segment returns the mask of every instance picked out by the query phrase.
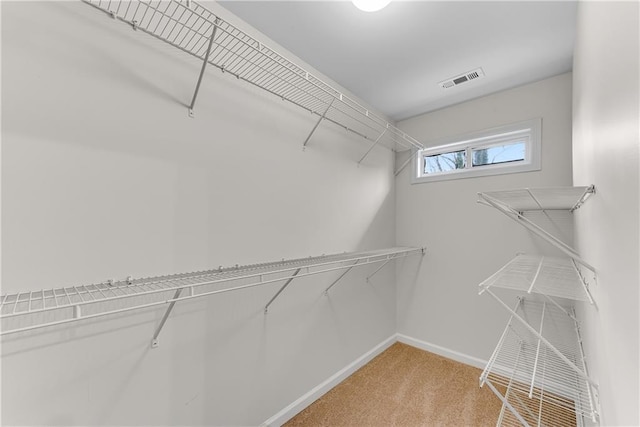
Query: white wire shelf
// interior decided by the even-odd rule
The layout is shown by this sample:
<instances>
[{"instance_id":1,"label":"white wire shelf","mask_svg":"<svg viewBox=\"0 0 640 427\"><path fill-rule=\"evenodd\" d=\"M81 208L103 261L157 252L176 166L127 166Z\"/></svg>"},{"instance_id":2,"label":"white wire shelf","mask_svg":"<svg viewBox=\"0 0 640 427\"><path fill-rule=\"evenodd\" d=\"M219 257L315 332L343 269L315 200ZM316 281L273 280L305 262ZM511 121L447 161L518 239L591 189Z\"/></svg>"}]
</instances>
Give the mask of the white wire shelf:
<instances>
[{"instance_id":1,"label":"white wire shelf","mask_svg":"<svg viewBox=\"0 0 640 427\"><path fill-rule=\"evenodd\" d=\"M502 268L484 281L479 285L481 294L488 288L505 288L529 293L533 292L551 297L557 297L580 301L587 301L592 304L594 303L589 291L587 284L581 274L578 266L573 259L535 255L519 254Z\"/></svg>"},{"instance_id":2,"label":"white wire shelf","mask_svg":"<svg viewBox=\"0 0 640 427\"><path fill-rule=\"evenodd\" d=\"M521 189L478 193L478 202L494 208L541 238L554 246L579 264L595 274L595 268L580 256L576 250L526 217L523 213L531 211L566 210L572 212L579 208L595 191L596 187L592 186Z\"/></svg>"},{"instance_id":3,"label":"white wire shelf","mask_svg":"<svg viewBox=\"0 0 640 427\"><path fill-rule=\"evenodd\" d=\"M566 210L575 211L587 200L589 196L595 193L595 188L592 184L591 186L561 187L537 188L529 188L478 193L480 202L487 202L491 201L499 204L515 212L522 212L540 210Z\"/></svg>"},{"instance_id":4,"label":"white wire shelf","mask_svg":"<svg viewBox=\"0 0 640 427\"><path fill-rule=\"evenodd\" d=\"M156 339L173 306L176 302L279 282L286 282L265 306L265 313L268 308L292 280L321 273L345 270L326 290L325 294L352 268L372 264L383 264L366 279L377 273L384 265L396 259L425 253L425 249L400 247L372 251L336 254L225 268L189 273L138 279L128 279L123 281L29 291L0 296L0 319L2 323L1 335L5 335L92 318L167 304L171 304L154 337Z\"/></svg>"},{"instance_id":5,"label":"white wire shelf","mask_svg":"<svg viewBox=\"0 0 640 427\"><path fill-rule=\"evenodd\" d=\"M294 104L316 115L320 118L332 122L373 142L371 148L380 143L391 149L422 149L423 145L407 134L277 52L216 15L195 1L181 0L82 0L86 3L133 27L175 47L203 61L203 69L208 64ZM193 107L200 82L199 80L190 111Z\"/></svg>"},{"instance_id":6,"label":"white wire shelf","mask_svg":"<svg viewBox=\"0 0 640 427\"><path fill-rule=\"evenodd\" d=\"M498 423L504 425L576 425L577 417L586 417L596 422L598 415L595 398L598 389L588 375L582 347L578 325L565 311L570 311L575 318L572 308L560 309L553 304L539 303L527 300L520 300L518 305L507 325L494 352L480 378L481 386L485 384L503 401L504 407Z\"/></svg>"},{"instance_id":7,"label":"white wire shelf","mask_svg":"<svg viewBox=\"0 0 640 427\"><path fill-rule=\"evenodd\" d=\"M529 398L527 394L516 388L507 388L504 396L507 401L516 411L528 426L544 426L577 427L583 425L578 418L575 412L566 408L571 406L571 402L567 401L565 406L552 405L536 397ZM510 427L519 427L524 424L513 414L507 404L503 404L498 419L497 426Z\"/></svg>"}]
</instances>

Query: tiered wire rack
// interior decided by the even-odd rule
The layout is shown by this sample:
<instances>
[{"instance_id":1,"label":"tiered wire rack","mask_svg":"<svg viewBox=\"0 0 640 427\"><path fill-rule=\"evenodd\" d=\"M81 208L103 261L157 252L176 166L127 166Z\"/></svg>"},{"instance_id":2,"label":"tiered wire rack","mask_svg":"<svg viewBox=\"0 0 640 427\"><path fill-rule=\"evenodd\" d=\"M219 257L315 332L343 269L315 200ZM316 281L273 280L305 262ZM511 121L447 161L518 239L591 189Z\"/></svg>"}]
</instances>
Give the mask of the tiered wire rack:
<instances>
[{"instance_id":1,"label":"tiered wire rack","mask_svg":"<svg viewBox=\"0 0 640 427\"><path fill-rule=\"evenodd\" d=\"M490 360L480 378L480 386L487 385L504 402L497 425L552 426L580 426L584 417L598 422L598 385L589 377L580 335L580 329L573 307L567 305L567 301L584 301L595 304L589 289L590 283L595 283L595 268L581 258L577 251L527 217L527 212L559 210L576 211L595 191L594 186L583 187L539 188L480 193L478 202L493 207L563 252L567 257L553 257L537 255L520 254L479 285L479 293L491 296L512 315ZM543 296L542 302L520 299L515 309L508 306L496 291L501 288L513 290L525 294L535 293Z\"/></svg>"},{"instance_id":2,"label":"tiered wire rack","mask_svg":"<svg viewBox=\"0 0 640 427\"><path fill-rule=\"evenodd\" d=\"M2 324L0 335L6 335L88 319L164 305L169 305L152 339L152 347L157 346L159 334L176 302L251 288L279 282L284 283L269 301L265 303L265 313L291 282L307 276L338 271L342 273L324 290L326 295L351 269L375 264L379 266L367 277L367 281L390 262L405 257L424 254L426 249L401 247L373 251L336 254L225 268L189 273L138 279L129 278L121 281L29 291L0 296L0 320Z\"/></svg>"},{"instance_id":3,"label":"tiered wire rack","mask_svg":"<svg viewBox=\"0 0 640 427\"><path fill-rule=\"evenodd\" d=\"M481 385L488 385L503 402L499 425L568 426L577 426L577 416L584 416L596 421L595 397L596 389L588 375L577 323L565 311L573 311L568 307L562 310L551 304L537 302L521 299L513 313L495 350L480 378Z\"/></svg>"},{"instance_id":4,"label":"tiered wire rack","mask_svg":"<svg viewBox=\"0 0 640 427\"><path fill-rule=\"evenodd\" d=\"M129 25L136 30L150 35L178 49L203 61L201 70L189 108L189 114L193 115L194 106L206 67L210 65L228 74L262 89L282 99L290 102L317 116L318 121L304 142L304 147L321 121L326 120L342 127L371 141L370 148L360 161L378 144L384 145L393 150L422 149L423 145L415 139L360 104L268 46L213 13L195 1L183 0L82 0L86 3Z\"/></svg>"}]
</instances>

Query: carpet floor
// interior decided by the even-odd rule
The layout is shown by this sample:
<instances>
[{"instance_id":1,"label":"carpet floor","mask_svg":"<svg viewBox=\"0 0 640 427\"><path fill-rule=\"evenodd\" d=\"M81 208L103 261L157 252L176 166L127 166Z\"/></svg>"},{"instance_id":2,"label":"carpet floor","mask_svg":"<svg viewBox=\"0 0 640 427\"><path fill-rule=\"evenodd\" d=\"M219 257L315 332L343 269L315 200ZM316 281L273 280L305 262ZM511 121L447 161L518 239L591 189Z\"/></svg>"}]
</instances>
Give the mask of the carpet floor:
<instances>
[{"instance_id":1,"label":"carpet floor","mask_svg":"<svg viewBox=\"0 0 640 427\"><path fill-rule=\"evenodd\" d=\"M495 426L502 403L487 387L479 388L480 370L401 343L395 343L390 347L286 423L285 427L304 426L352 426L356 427L379 426Z\"/></svg>"}]
</instances>

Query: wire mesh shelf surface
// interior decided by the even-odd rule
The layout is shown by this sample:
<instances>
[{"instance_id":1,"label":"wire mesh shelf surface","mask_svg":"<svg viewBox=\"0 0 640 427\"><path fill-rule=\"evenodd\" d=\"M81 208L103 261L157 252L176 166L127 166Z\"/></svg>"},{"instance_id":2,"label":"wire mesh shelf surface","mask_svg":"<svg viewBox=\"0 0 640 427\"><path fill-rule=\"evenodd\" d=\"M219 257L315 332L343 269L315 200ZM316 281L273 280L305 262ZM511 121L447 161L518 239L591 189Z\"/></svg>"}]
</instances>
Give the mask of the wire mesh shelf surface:
<instances>
[{"instance_id":1,"label":"wire mesh shelf surface","mask_svg":"<svg viewBox=\"0 0 640 427\"><path fill-rule=\"evenodd\" d=\"M2 322L1 335L84 319L160 305L185 300L284 281L292 277L292 272L296 278L371 264L382 263L412 255L423 254L424 248L391 248L373 251L336 254L225 268L189 273L120 281L7 294L0 296L0 318ZM185 293L175 293L180 290Z\"/></svg>"},{"instance_id":2,"label":"wire mesh shelf surface","mask_svg":"<svg viewBox=\"0 0 640 427\"><path fill-rule=\"evenodd\" d=\"M559 297L573 300L593 302L587 286L575 261L570 258L565 258L534 255L519 254L502 268L480 284L480 293L491 287L510 289L529 293L533 292L553 297Z\"/></svg>"},{"instance_id":3,"label":"wire mesh shelf surface","mask_svg":"<svg viewBox=\"0 0 640 427\"><path fill-rule=\"evenodd\" d=\"M509 425L511 420L520 416L528 425L575 425L576 416L589 418L595 421L597 417L594 398L596 390L588 375L582 350L578 327L574 320L563 311L551 304L522 300L516 311L519 317L513 316L508 323L502 336L480 379L481 385L488 384L503 402L508 402L514 410L503 418L504 424ZM566 420L566 424L559 424L560 419ZM525 326L521 320L525 321L529 327ZM517 425L523 424L519 419ZM538 332L533 334L532 328Z\"/></svg>"},{"instance_id":4,"label":"wire mesh shelf surface","mask_svg":"<svg viewBox=\"0 0 640 427\"><path fill-rule=\"evenodd\" d=\"M392 149L423 148L421 143L339 91L251 36L217 16L194 1L176 0L82 0L87 3L130 25L167 43L214 66L227 73L263 89L365 138L377 142L384 135L381 142Z\"/></svg>"},{"instance_id":5,"label":"wire mesh shelf surface","mask_svg":"<svg viewBox=\"0 0 640 427\"><path fill-rule=\"evenodd\" d=\"M508 388L504 396L508 403L519 415L526 424L530 426L543 426L576 427L581 425L576 414L573 410L566 408L571 407L571 402L567 401L565 406L553 405L537 397L539 394L531 398L526 394L516 388ZM497 423L498 426L510 426L519 427L523 424L508 407L507 404L503 404Z\"/></svg>"},{"instance_id":6,"label":"wire mesh shelf surface","mask_svg":"<svg viewBox=\"0 0 640 427\"><path fill-rule=\"evenodd\" d=\"M581 206L591 194L595 193L595 186L591 186L532 188L487 192L478 193L480 200L497 202L513 211L520 212L535 210L569 210L573 211Z\"/></svg>"}]
</instances>

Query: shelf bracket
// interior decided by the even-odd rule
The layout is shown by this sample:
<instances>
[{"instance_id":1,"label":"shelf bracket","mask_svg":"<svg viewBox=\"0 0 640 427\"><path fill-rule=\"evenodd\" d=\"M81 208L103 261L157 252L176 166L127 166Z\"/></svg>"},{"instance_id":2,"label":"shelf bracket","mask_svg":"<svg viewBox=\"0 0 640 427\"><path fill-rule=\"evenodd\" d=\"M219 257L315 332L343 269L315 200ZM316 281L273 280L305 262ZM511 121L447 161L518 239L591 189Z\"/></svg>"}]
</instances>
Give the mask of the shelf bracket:
<instances>
[{"instance_id":1,"label":"shelf bracket","mask_svg":"<svg viewBox=\"0 0 640 427\"><path fill-rule=\"evenodd\" d=\"M389 258L380 266L370 275L366 278L366 280L368 283L370 279L376 274L388 263L392 260L396 258L394 256L393 258Z\"/></svg>"},{"instance_id":2,"label":"shelf bracket","mask_svg":"<svg viewBox=\"0 0 640 427\"><path fill-rule=\"evenodd\" d=\"M284 284L278 291L265 306L264 311L265 315L266 314L268 313L268 309L269 307L274 301L284 290L294 279L301 270L301 268L298 268L293 274Z\"/></svg>"},{"instance_id":3,"label":"shelf bracket","mask_svg":"<svg viewBox=\"0 0 640 427\"><path fill-rule=\"evenodd\" d=\"M176 291L169 306L165 312L153 336L151 343L151 348L157 348L159 344L158 337L175 305L176 301L180 296L184 288L180 288L176 290Z\"/></svg>"},{"instance_id":4,"label":"shelf bracket","mask_svg":"<svg viewBox=\"0 0 640 427\"><path fill-rule=\"evenodd\" d=\"M328 295L328 291L344 277L350 270L358 264L360 260L358 258L355 263L348 267L348 269L341 274L330 286L325 289L324 294L324 295Z\"/></svg>"},{"instance_id":5,"label":"shelf bracket","mask_svg":"<svg viewBox=\"0 0 640 427\"><path fill-rule=\"evenodd\" d=\"M511 404L507 399L507 398L502 395L502 393L497 390L490 381L485 382L493 392L502 402L505 407L520 421L523 426L530 427L530 426L522 417L518 412Z\"/></svg>"},{"instance_id":6,"label":"shelf bracket","mask_svg":"<svg viewBox=\"0 0 640 427\"><path fill-rule=\"evenodd\" d=\"M374 142L368 150L362 157L358 162L358 165L362 164L361 163L379 142L383 136L384 136L387 131L387 129L385 128L382 133L378 136Z\"/></svg>"},{"instance_id":7,"label":"shelf bracket","mask_svg":"<svg viewBox=\"0 0 640 427\"><path fill-rule=\"evenodd\" d=\"M543 255L541 258L533 279L532 278L531 284L527 292L528 293L530 294L533 290L535 286L537 280L539 276L543 266L545 257Z\"/></svg>"},{"instance_id":8,"label":"shelf bracket","mask_svg":"<svg viewBox=\"0 0 640 427\"><path fill-rule=\"evenodd\" d=\"M412 160L420 151L421 150L416 149L408 159L394 172L394 176L398 176L402 171Z\"/></svg>"},{"instance_id":9,"label":"shelf bracket","mask_svg":"<svg viewBox=\"0 0 640 427\"><path fill-rule=\"evenodd\" d=\"M335 99L333 97L331 101L324 112L320 117L305 140L303 144L303 151L306 147L308 142L321 122L325 117L332 105Z\"/></svg>"},{"instance_id":10,"label":"shelf bracket","mask_svg":"<svg viewBox=\"0 0 640 427\"><path fill-rule=\"evenodd\" d=\"M510 208L505 206L488 195L480 194L481 198L480 203L488 205L496 209L543 239L566 254L568 256L593 272L595 272L595 268L581 258L575 250L554 236L549 233L541 227L531 221L522 214Z\"/></svg>"},{"instance_id":11,"label":"shelf bracket","mask_svg":"<svg viewBox=\"0 0 640 427\"><path fill-rule=\"evenodd\" d=\"M217 30L218 26L220 20L217 18L214 23L212 33L209 42L208 46L197 82L194 94L191 103L189 107L189 116L194 118L194 114L193 110L198 94L202 80L209 58Z\"/></svg>"},{"instance_id":12,"label":"shelf bracket","mask_svg":"<svg viewBox=\"0 0 640 427\"><path fill-rule=\"evenodd\" d=\"M568 311L563 307L556 301L553 298L546 294L540 294L545 298L555 307L570 318L577 324L578 320L575 315L574 315Z\"/></svg>"},{"instance_id":13,"label":"shelf bracket","mask_svg":"<svg viewBox=\"0 0 640 427\"><path fill-rule=\"evenodd\" d=\"M581 207L591 195L595 194L596 190L595 191L595 187L593 184L588 187L580 198L578 202L570 209L570 212L573 212Z\"/></svg>"}]
</instances>

